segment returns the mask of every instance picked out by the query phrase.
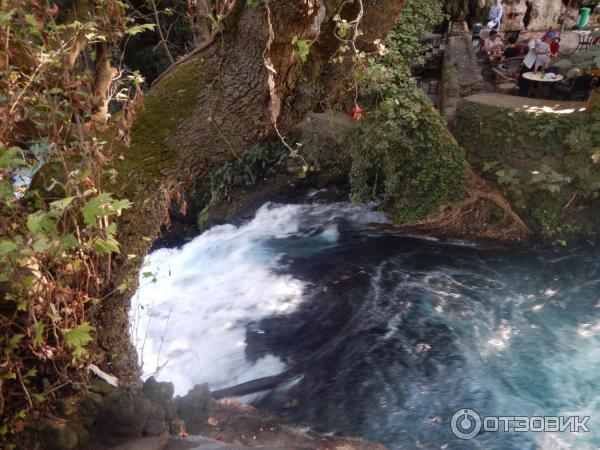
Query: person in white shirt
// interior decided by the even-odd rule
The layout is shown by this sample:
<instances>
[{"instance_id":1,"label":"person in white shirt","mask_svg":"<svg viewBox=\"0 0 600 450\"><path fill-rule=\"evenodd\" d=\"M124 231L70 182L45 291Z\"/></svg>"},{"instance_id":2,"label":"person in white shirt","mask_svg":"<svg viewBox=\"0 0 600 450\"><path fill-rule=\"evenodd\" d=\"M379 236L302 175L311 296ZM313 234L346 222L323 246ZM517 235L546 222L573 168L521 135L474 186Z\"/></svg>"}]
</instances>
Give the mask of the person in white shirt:
<instances>
[{"instance_id":1,"label":"person in white shirt","mask_svg":"<svg viewBox=\"0 0 600 450\"><path fill-rule=\"evenodd\" d=\"M484 48L487 53L501 53L504 46L504 44L502 40L499 36L497 31L491 30L488 37L484 41Z\"/></svg>"},{"instance_id":2,"label":"person in white shirt","mask_svg":"<svg viewBox=\"0 0 600 450\"><path fill-rule=\"evenodd\" d=\"M551 44L553 40L557 38L557 34L555 31L549 30L541 39L535 38L530 39L528 46L529 50L525 58L523 63L526 68L535 72L541 67L548 68L551 61Z\"/></svg>"},{"instance_id":3,"label":"person in white shirt","mask_svg":"<svg viewBox=\"0 0 600 450\"><path fill-rule=\"evenodd\" d=\"M501 0L496 0L495 4L491 6L488 17L489 22L488 23L488 27L492 30L499 30L503 13L503 9Z\"/></svg>"}]
</instances>

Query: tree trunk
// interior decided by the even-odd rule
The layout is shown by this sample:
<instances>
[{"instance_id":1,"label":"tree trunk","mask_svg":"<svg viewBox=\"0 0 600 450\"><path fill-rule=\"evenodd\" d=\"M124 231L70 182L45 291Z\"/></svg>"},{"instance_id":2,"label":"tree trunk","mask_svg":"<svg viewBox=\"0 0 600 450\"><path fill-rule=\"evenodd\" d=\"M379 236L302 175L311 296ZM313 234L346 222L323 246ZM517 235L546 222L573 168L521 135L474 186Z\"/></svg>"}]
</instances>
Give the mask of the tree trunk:
<instances>
[{"instance_id":1,"label":"tree trunk","mask_svg":"<svg viewBox=\"0 0 600 450\"><path fill-rule=\"evenodd\" d=\"M155 82L145 98L145 106L133 123L130 147L119 149L124 158L117 160L118 180L112 189L108 185L104 188L134 202L134 208L125 214L120 225L121 258L114 262L115 287L125 281L129 287L122 295L114 294L104 300L96 317L99 343L115 356L110 370L123 376L135 366L135 355L129 343L128 324L129 299L137 286L137 275L142 259L163 225L168 223L168 208L191 183L208 169L220 165L238 156L249 146L277 132L283 133L291 126L297 123L321 100L337 89L351 73L353 67L329 62L341 43L334 35L336 13L351 21L359 11L359 0L344 3L334 0L277 0L251 7L246 0L236 0L224 22L222 32L210 43L194 51L183 60L175 64ZM394 23L406 0L362 0L364 13L360 27L363 34L357 37L357 49L375 51L373 40L384 37ZM308 59L304 64L291 41L295 38L311 42ZM346 5L340 13L340 2Z\"/></svg>"}]
</instances>

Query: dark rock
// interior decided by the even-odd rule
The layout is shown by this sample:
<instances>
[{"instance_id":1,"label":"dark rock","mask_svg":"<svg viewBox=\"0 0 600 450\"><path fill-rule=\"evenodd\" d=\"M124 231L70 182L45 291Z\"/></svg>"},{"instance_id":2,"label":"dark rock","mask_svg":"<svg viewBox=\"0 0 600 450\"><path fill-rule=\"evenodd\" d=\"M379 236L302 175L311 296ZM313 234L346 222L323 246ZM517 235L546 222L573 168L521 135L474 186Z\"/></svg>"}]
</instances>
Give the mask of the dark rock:
<instances>
[{"instance_id":1,"label":"dark rock","mask_svg":"<svg viewBox=\"0 0 600 450\"><path fill-rule=\"evenodd\" d=\"M43 440L47 449L50 450L71 450L77 448L80 443L80 437L75 429L66 422L49 420L45 423L45 427L43 433Z\"/></svg>"},{"instance_id":2,"label":"dark rock","mask_svg":"<svg viewBox=\"0 0 600 450\"><path fill-rule=\"evenodd\" d=\"M71 416L75 414L79 410L78 405L77 399L73 398L74 397L70 397L62 400L59 405L61 413L65 416Z\"/></svg>"},{"instance_id":3,"label":"dark rock","mask_svg":"<svg viewBox=\"0 0 600 450\"><path fill-rule=\"evenodd\" d=\"M150 378L146 380L143 386L143 392L145 395L151 402L160 404L161 405L166 405L171 403L173 397L174 391L174 387L173 383L167 382L159 382L154 379L154 377L150 377Z\"/></svg>"},{"instance_id":4,"label":"dark rock","mask_svg":"<svg viewBox=\"0 0 600 450\"><path fill-rule=\"evenodd\" d=\"M169 434L169 426L165 420L150 419L146 421L143 430L143 435L146 436L155 437L167 435Z\"/></svg>"},{"instance_id":5,"label":"dark rock","mask_svg":"<svg viewBox=\"0 0 600 450\"><path fill-rule=\"evenodd\" d=\"M121 391L118 387L113 386L102 380L94 378L90 382L89 387L89 391L95 393L102 395L104 397L112 398L116 398L120 395Z\"/></svg>"},{"instance_id":6,"label":"dark rock","mask_svg":"<svg viewBox=\"0 0 600 450\"><path fill-rule=\"evenodd\" d=\"M99 425L97 434L101 436L103 443L110 445L115 445L120 443L127 439L141 437L152 406L151 402L146 398L139 394L124 393L108 409Z\"/></svg>"},{"instance_id":7,"label":"dark rock","mask_svg":"<svg viewBox=\"0 0 600 450\"><path fill-rule=\"evenodd\" d=\"M177 397L175 400L178 415L186 423L186 428L189 433L196 434L200 432L201 428L206 422L208 418L208 405L211 398L209 389L207 384L197 385L183 397Z\"/></svg>"}]
</instances>

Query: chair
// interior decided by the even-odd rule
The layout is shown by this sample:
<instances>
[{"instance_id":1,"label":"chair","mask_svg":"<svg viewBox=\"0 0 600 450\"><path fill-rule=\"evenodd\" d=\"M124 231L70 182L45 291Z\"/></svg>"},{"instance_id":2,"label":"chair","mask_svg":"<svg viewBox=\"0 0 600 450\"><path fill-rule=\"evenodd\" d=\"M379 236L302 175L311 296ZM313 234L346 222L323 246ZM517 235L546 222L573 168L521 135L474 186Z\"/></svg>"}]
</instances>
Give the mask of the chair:
<instances>
[{"instance_id":1,"label":"chair","mask_svg":"<svg viewBox=\"0 0 600 450\"><path fill-rule=\"evenodd\" d=\"M510 75L518 73L521 69L524 59L523 57L514 57L512 58L508 58L502 61L499 65L499 70L506 75Z\"/></svg>"},{"instance_id":2,"label":"chair","mask_svg":"<svg viewBox=\"0 0 600 450\"><path fill-rule=\"evenodd\" d=\"M573 51L569 54L573 54L579 50L583 50L587 53L589 46L590 46L594 45L594 41L598 38L591 36L591 33L578 33L578 41L577 45Z\"/></svg>"},{"instance_id":3,"label":"chair","mask_svg":"<svg viewBox=\"0 0 600 450\"><path fill-rule=\"evenodd\" d=\"M514 95L517 89L517 81L514 79L506 75L498 69L492 68L495 75L495 82L494 86L495 88L495 92L500 93L511 95Z\"/></svg>"},{"instance_id":4,"label":"chair","mask_svg":"<svg viewBox=\"0 0 600 450\"><path fill-rule=\"evenodd\" d=\"M509 38L513 36L518 40L521 30L508 30L504 32L504 39L505 43L508 42Z\"/></svg>"},{"instance_id":5,"label":"chair","mask_svg":"<svg viewBox=\"0 0 600 450\"><path fill-rule=\"evenodd\" d=\"M575 79L569 83L555 83L552 87L552 96L556 97L560 100L577 101L583 101L587 99L593 79L592 75L584 74Z\"/></svg>"}]
</instances>

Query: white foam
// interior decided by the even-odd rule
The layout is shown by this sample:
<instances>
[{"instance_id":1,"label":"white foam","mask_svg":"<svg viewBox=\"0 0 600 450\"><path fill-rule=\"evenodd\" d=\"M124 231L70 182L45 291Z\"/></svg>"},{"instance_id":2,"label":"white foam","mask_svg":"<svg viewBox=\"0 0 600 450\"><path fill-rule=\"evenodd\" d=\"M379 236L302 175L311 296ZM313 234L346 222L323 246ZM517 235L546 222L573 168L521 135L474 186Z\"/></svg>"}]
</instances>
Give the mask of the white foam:
<instances>
[{"instance_id":1,"label":"white foam","mask_svg":"<svg viewBox=\"0 0 600 450\"><path fill-rule=\"evenodd\" d=\"M316 224L322 229L321 238L328 243L336 242L339 233L335 221L343 217L359 223L382 222L384 218L366 206L359 207L344 203L329 205L264 205L250 222L242 226L224 225L212 228L179 249L161 249L147 256L140 278L140 286L132 301L132 335L139 354L144 376L156 375L159 380L172 381L175 385L176 394L183 394L197 383L208 383L212 390L260 377L277 374L285 369L285 364L275 356L265 356L253 364L245 359L245 334L248 323L271 315L291 313L303 297L303 283L289 275L275 273L280 256L264 244L266 240L282 238L292 235L310 235L315 231L310 228Z\"/></svg>"}]
</instances>

